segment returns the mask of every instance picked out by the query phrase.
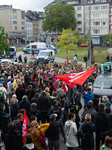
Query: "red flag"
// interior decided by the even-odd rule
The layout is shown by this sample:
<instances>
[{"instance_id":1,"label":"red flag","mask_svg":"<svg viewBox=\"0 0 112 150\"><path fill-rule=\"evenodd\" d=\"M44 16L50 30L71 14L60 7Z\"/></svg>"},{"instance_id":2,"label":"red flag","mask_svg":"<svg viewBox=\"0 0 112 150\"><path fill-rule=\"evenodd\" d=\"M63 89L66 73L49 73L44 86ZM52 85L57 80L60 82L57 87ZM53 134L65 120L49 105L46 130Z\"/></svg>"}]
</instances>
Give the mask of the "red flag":
<instances>
[{"instance_id":1,"label":"red flag","mask_svg":"<svg viewBox=\"0 0 112 150\"><path fill-rule=\"evenodd\" d=\"M25 111L23 117L23 121L22 134L22 143L25 144L25 136L27 133L27 124L29 123L28 116L27 118Z\"/></svg>"},{"instance_id":2,"label":"red flag","mask_svg":"<svg viewBox=\"0 0 112 150\"><path fill-rule=\"evenodd\" d=\"M96 68L95 66L94 68L92 68L86 71L77 73L64 75L58 76L56 77L59 79L63 81L71 88L72 88L76 85L82 85L91 74Z\"/></svg>"},{"instance_id":3,"label":"red flag","mask_svg":"<svg viewBox=\"0 0 112 150\"><path fill-rule=\"evenodd\" d=\"M67 63L69 63L69 60L67 55Z\"/></svg>"},{"instance_id":4,"label":"red flag","mask_svg":"<svg viewBox=\"0 0 112 150\"><path fill-rule=\"evenodd\" d=\"M54 82L53 85L56 90L59 89L59 86L57 82Z\"/></svg>"}]
</instances>

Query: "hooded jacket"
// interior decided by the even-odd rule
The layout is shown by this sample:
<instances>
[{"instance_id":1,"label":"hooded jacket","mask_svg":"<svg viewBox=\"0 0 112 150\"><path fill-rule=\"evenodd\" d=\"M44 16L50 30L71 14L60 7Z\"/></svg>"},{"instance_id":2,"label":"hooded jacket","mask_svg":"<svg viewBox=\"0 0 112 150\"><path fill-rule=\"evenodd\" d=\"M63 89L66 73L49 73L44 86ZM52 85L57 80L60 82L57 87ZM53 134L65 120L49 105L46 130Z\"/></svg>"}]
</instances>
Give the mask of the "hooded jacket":
<instances>
[{"instance_id":1,"label":"hooded jacket","mask_svg":"<svg viewBox=\"0 0 112 150\"><path fill-rule=\"evenodd\" d=\"M94 97L93 93L90 91L88 91L87 94L86 93L83 97L84 101L84 106L87 105L90 100L94 101L93 100L93 96Z\"/></svg>"},{"instance_id":2,"label":"hooded jacket","mask_svg":"<svg viewBox=\"0 0 112 150\"><path fill-rule=\"evenodd\" d=\"M77 128L76 123L71 120L69 120L65 122L65 128L66 142L66 146L69 147L78 147L79 146L77 136L76 137L77 133Z\"/></svg>"},{"instance_id":3,"label":"hooded jacket","mask_svg":"<svg viewBox=\"0 0 112 150\"><path fill-rule=\"evenodd\" d=\"M110 129L111 125L110 118L109 120L109 116L104 110L100 110L94 115L93 122L95 125L96 123L96 130L101 133L102 132L103 132Z\"/></svg>"},{"instance_id":4,"label":"hooded jacket","mask_svg":"<svg viewBox=\"0 0 112 150\"><path fill-rule=\"evenodd\" d=\"M44 91L38 99L38 108L39 110L44 112L48 111L51 107L50 101L48 97L47 97L45 92Z\"/></svg>"},{"instance_id":5,"label":"hooded jacket","mask_svg":"<svg viewBox=\"0 0 112 150\"><path fill-rule=\"evenodd\" d=\"M26 111L26 113L27 115L30 110L30 102L26 100L28 99L25 98L21 100L19 104L19 111L21 109L25 109Z\"/></svg>"}]
</instances>

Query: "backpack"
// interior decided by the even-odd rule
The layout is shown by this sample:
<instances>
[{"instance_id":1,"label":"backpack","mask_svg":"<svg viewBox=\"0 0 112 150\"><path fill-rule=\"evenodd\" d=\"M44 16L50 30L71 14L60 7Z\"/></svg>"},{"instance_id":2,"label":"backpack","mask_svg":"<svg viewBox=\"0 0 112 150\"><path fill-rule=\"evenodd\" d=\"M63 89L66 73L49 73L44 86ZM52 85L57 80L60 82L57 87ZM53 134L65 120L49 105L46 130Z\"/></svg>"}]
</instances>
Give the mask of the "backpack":
<instances>
[{"instance_id":1,"label":"backpack","mask_svg":"<svg viewBox=\"0 0 112 150\"><path fill-rule=\"evenodd\" d=\"M53 114L57 114L57 121L60 117L60 110L58 106L58 109L55 109L53 106Z\"/></svg>"}]
</instances>

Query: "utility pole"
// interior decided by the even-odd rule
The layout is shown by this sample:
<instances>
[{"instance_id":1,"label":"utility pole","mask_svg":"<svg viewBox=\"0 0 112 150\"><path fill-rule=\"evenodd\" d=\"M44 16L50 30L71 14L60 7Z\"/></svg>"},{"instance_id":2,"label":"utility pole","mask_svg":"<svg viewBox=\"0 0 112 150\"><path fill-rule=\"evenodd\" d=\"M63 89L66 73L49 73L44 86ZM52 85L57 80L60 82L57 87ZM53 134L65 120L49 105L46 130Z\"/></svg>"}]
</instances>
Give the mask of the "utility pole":
<instances>
[{"instance_id":1,"label":"utility pole","mask_svg":"<svg viewBox=\"0 0 112 150\"><path fill-rule=\"evenodd\" d=\"M90 58L89 62L89 66L91 69L91 0L89 0L89 47L90 55L89 60Z\"/></svg>"}]
</instances>

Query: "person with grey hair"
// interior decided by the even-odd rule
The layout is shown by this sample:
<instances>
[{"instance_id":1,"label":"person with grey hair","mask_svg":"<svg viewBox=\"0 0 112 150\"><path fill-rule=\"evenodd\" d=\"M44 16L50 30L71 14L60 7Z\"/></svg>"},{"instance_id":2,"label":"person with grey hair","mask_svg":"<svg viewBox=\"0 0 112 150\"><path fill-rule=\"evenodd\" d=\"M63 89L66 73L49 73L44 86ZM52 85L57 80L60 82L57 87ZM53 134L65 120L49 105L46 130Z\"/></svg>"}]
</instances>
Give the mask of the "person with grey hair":
<instances>
[{"instance_id":1,"label":"person with grey hair","mask_svg":"<svg viewBox=\"0 0 112 150\"><path fill-rule=\"evenodd\" d=\"M25 94L22 98L22 99L19 104L19 110L24 109L26 110L26 114L28 115L28 113L30 110L30 103L31 102L27 101L27 96Z\"/></svg>"},{"instance_id":2,"label":"person with grey hair","mask_svg":"<svg viewBox=\"0 0 112 150\"><path fill-rule=\"evenodd\" d=\"M0 96L4 96L5 101L7 97L7 91L5 87L3 87L3 84L0 84Z\"/></svg>"},{"instance_id":3,"label":"person with grey hair","mask_svg":"<svg viewBox=\"0 0 112 150\"><path fill-rule=\"evenodd\" d=\"M103 96L102 100L104 104L106 107L110 107L111 106L111 102L109 100L107 96Z\"/></svg>"}]
</instances>

